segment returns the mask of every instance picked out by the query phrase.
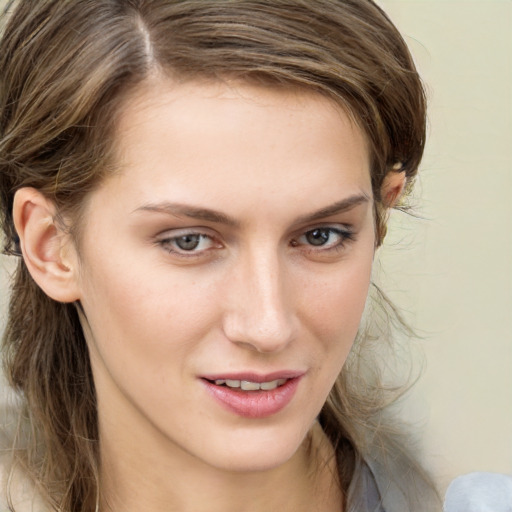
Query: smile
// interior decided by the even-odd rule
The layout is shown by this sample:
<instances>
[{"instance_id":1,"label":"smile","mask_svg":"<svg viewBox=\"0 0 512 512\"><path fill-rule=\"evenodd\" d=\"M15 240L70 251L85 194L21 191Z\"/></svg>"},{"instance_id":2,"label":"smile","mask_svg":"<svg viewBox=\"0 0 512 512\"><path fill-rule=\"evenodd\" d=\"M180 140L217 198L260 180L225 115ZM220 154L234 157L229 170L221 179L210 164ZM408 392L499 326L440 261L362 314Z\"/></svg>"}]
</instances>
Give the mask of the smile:
<instances>
[{"instance_id":1,"label":"smile","mask_svg":"<svg viewBox=\"0 0 512 512\"><path fill-rule=\"evenodd\" d=\"M236 415L250 419L260 419L275 415L285 409L293 399L304 373L292 372L281 372L277 375L257 376L258 375L231 376L223 378L219 375L200 379L211 398L225 410Z\"/></svg>"},{"instance_id":2,"label":"smile","mask_svg":"<svg viewBox=\"0 0 512 512\"><path fill-rule=\"evenodd\" d=\"M285 384L288 379L278 379L266 382L254 382L246 380L216 379L214 382L215 385L220 386L225 386L234 389L239 389L242 391L260 391L258 390L270 391L275 389Z\"/></svg>"}]
</instances>

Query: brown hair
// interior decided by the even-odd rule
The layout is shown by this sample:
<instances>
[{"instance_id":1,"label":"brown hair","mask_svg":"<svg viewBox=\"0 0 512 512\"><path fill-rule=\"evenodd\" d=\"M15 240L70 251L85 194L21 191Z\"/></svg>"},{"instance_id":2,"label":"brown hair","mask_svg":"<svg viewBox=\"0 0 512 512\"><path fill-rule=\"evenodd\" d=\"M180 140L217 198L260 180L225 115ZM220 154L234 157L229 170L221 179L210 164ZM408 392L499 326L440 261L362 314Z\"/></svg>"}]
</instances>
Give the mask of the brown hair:
<instances>
[{"instance_id":1,"label":"brown hair","mask_svg":"<svg viewBox=\"0 0 512 512\"><path fill-rule=\"evenodd\" d=\"M372 159L371 173L379 244L385 235L384 209L379 196L384 176L398 164L410 181L416 173L423 152L425 136L425 100L422 85L401 35L380 8L370 0L18 0L0 41L0 213L8 254L19 252L12 216L13 195L21 186L36 187L55 203L60 213L76 220L70 228L76 239L83 199L98 186L113 166L112 140L118 111L134 89L156 70L182 79L207 78L221 80L229 77L276 87L306 88L328 96L342 106L367 135ZM87 349L75 305L54 302L37 287L21 258L15 275L3 347L6 372L12 386L23 395L34 442L24 451L24 466L43 492L54 510L94 511L98 497L98 436L95 394ZM342 373L319 418L336 449L340 484L348 508L362 468L374 456L376 463L385 463L385 456L375 456L377 443L396 449L389 431L375 426L386 401L379 387L351 377L351 363ZM429 484L416 464L404 454L401 458L403 472L416 475L415 483Z\"/></svg>"}]
</instances>

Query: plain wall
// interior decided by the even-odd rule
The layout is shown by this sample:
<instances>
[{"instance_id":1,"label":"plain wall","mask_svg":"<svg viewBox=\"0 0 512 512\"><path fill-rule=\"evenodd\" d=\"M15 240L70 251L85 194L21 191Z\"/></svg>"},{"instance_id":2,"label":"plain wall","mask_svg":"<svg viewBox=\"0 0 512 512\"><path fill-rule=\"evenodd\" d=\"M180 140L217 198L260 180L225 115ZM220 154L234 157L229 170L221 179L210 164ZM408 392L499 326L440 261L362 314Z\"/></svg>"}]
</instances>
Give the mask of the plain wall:
<instances>
[{"instance_id":1,"label":"plain wall","mask_svg":"<svg viewBox=\"0 0 512 512\"><path fill-rule=\"evenodd\" d=\"M381 4L404 33L428 87L430 114L428 145L415 200L417 213L423 216L423 221L399 214L392 215L389 237L379 256L383 286L422 335L426 362L424 375L405 404L405 414L422 428L426 463L433 469L443 487L456 475L476 470L512 473L512 202L510 198L512 190L512 2L508 0L380 0ZM7 269L12 266L5 257L0 262L0 311L5 310Z\"/></svg>"},{"instance_id":2,"label":"plain wall","mask_svg":"<svg viewBox=\"0 0 512 512\"><path fill-rule=\"evenodd\" d=\"M441 0L381 0L381 4L402 31L414 55L428 90L430 123L426 155L422 165L414 204L423 221L395 213L389 239L381 255L384 285L423 337L426 365L424 375L406 405L407 416L423 421L426 458L444 487L455 475L477 470L512 473L512 84L512 0L463 1Z\"/></svg>"}]
</instances>

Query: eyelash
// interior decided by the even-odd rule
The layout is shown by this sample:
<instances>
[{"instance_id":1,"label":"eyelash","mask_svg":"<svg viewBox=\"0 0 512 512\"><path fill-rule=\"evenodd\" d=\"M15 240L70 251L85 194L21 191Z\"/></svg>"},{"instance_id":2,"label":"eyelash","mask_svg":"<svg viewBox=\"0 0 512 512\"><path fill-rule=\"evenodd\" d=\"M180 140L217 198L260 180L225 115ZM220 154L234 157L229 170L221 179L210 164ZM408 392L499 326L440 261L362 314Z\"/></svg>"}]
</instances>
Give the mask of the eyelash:
<instances>
[{"instance_id":1,"label":"eyelash","mask_svg":"<svg viewBox=\"0 0 512 512\"><path fill-rule=\"evenodd\" d=\"M215 244L214 238L208 234L195 231L184 232L183 233L172 237L168 237L158 240L156 243L169 253L183 258L192 258L204 255L210 248L205 249L198 251L194 250L197 246L192 248L192 250L188 250L177 247L176 246L177 241L188 237L193 238L198 237L197 244L200 245L203 240L210 240L212 245L217 245L217 248L223 248L220 243Z\"/></svg>"},{"instance_id":2,"label":"eyelash","mask_svg":"<svg viewBox=\"0 0 512 512\"><path fill-rule=\"evenodd\" d=\"M321 233L328 234L329 238L333 234L339 237L339 241L329 244L329 243L318 245L307 243L302 245L308 246L310 251L326 253L332 251L338 251L344 249L347 243L355 240L355 236L352 230L347 227L342 228L329 226L320 226L312 229L308 230L301 235L299 239L312 235ZM290 241L293 247L297 247L301 244L294 240Z\"/></svg>"},{"instance_id":3,"label":"eyelash","mask_svg":"<svg viewBox=\"0 0 512 512\"><path fill-rule=\"evenodd\" d=\"M325 254L333 251L337 252L345 248L346 244L355 240L355 235L351 229L347 226L342 229L338 227L326 226L319 226L312 229L309 229L290 241L290 247L307 247L307 252L321 253ZM216 242L214 237L208 234L197 231L183 231L182 234L164 238L158 240L156 243L169 253L178 257L185 258L197 258L203 256L212 248L222 248L223 246L220 242ZM315 231L319 235L328 235L329 239L333 235L339 236L339 240L330 244L328 243L316 245L309 243L300 243L299 241L309 235L314 236ZM177 241L186 237L195 238L199 238L190 242L192 243L197 242L196 247L192 247L190 251L176 246ZM195 250L202 241L209 239L212 245L205 249L197 251Z\"/></svg>"}]
</instances>

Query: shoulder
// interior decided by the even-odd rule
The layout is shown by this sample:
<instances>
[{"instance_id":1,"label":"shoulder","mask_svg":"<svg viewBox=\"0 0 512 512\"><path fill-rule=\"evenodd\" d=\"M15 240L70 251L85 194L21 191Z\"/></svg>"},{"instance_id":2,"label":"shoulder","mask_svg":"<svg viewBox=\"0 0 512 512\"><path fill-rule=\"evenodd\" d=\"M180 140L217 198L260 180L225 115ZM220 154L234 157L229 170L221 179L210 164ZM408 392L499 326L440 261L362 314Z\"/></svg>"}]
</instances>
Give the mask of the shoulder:
<instances>
[{"instance_id":1,"label":"shoulder","mask_svg":"<svg viewBox=\"0 0 512 512\"><path fill-rule=\"evenodd\" d=\"M512 476L503 474L493 473L476 472L457 477L449 486L446 494L445 505L445 510L456 512L460 511L469 512L476 512L484 510L491 510L494 512L508 512L512 511Z\"/></svg>"},{"instance_id":2,"label":"shoulder","mask_svg":"<svg viewBox=\"0 0 512 512\"><path fill-rule=\"evenodd\" d=\"M410 467L407 463L400 463L398 455L395 460L383 464L374 460L366 461L368 477L373 482L372 486L377 488L380 508L375 509L381 512L416 512L438 512L441 508L440 498L435 488L426 476Z\"/></svg>"},{"instance_id":3,"label":"shoulder","mask_svg":"<svg viewBox=\"0 0 512 512\"><path fill-rule=\"evenodd\" d=\"M351 484L349 489L348 512L385 512L383 506L381 493L379 489L374 475L369 466L365 463L360 463Z\"/></svg>"}]
</instances>

